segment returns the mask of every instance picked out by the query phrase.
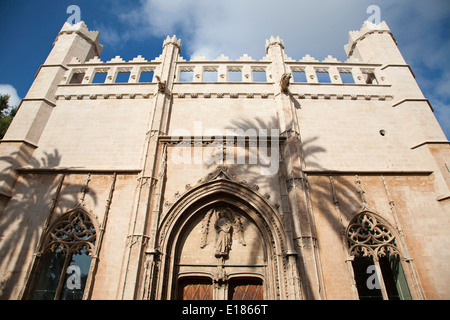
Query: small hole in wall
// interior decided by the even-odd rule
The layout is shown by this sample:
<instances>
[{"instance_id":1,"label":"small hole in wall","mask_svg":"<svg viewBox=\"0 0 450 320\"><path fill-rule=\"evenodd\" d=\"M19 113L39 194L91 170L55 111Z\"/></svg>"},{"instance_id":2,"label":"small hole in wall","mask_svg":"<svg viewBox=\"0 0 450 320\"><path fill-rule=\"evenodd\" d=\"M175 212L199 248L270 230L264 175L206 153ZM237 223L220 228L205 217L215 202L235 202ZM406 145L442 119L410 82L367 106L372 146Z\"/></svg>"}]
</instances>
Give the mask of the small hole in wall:
<instances>
[{"instance_id":1,"label":"small hole in wall","mask_svg":"<svg viewBox=\"0 0 450 320\"><path fill-rule=\"evenodd\" d=\"M379 131L379 132L381 136L385 136L386 135L386 131L382 129L382 130Z\"/></svg>"}]
</instances>

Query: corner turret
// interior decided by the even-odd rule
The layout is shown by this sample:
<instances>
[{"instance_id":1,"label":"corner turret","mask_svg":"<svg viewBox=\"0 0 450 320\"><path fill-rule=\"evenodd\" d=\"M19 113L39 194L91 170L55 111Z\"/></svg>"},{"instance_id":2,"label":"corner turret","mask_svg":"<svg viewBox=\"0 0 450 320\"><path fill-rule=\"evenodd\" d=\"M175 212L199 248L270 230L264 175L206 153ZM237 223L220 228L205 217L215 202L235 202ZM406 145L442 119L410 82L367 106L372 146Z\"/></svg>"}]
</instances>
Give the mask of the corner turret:
<instances>
[{"instance_id":1,"label":"corner turret","mask_svg":"<svg viewBox=\"0 0 450 320\"><path fill-rule=\"evenodd\" d=\"M384 20L380 24L375 24L369 21L365 21L360 30L356 31L350 31L348 44L344 46L348 59L353 59L361 62L389 64L407 64L397 47L397 43L391 31Z\"/></svg>"},{"instance_id":2,"label":"corner turret","mask_svg":"<svg viewBox=\"0 0 450 320\"><path fill-rule=\"evenodd\" d=\"M95 56L100 56L103 47L99 42L99 31L89 31L85 23L82 21L72 25L70 23L66 22L58 34L53 44L53 48L46 60L44 64L68 64L75 57L82 62L89 60Z\"/></svg>"}]
</instances>

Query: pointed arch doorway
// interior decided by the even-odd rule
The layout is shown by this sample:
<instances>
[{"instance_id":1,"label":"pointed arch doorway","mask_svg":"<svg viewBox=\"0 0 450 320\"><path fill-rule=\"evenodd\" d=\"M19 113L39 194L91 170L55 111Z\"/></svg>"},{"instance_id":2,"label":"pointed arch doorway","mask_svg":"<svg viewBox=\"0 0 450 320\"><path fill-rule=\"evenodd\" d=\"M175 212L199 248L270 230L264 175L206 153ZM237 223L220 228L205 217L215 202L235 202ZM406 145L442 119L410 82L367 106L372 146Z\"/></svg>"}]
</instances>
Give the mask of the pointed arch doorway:
<instances>
[{"instance_id":1,"label":"pointed arch doorway","mask_svg":"<svg viewBox=\"0 0 450 320\"><path fill-rule=\"evenodd\" d=\"M200 299L205 300L211 299L218 300L234 299L245 300L264 300L264 295L269 296L271 289L267 284L267 279L271 278L271 270L268 270L268 250L265 244L264 238L257 226L248 215L240 209L227 202L219 201L214 201L199 211L183 232L178 243L176 251L175 268L177 275L175 290L179 299L192 300Z\"/></svg>"},{"instance_id":2,"label":"pointed arch doorway","mask_svg":"<svg viewBox=\"0 0 450 320\"><path fill-rule=\"evenodd\" d=\"M190 190L173 205L164 217L158 236L159 248L163 257L158 266L155 284L155 299L215 299L219 300L234 299L286 299L290 290L300 290L300 288L289 288L287 274L295 273L287 261L286 252L292 251L277 212L260 196L252 190L224 176L202 184Z\"/></svg>"}]
</instances>

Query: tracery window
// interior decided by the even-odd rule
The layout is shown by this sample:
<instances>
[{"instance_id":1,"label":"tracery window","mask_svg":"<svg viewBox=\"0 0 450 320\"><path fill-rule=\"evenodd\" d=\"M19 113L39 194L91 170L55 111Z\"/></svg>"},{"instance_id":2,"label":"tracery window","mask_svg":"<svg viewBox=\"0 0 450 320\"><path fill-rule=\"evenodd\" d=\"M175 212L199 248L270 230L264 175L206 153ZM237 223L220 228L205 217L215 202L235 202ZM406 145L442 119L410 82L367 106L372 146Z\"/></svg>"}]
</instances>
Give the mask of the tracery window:
<instances>
[{"instance_id":1,"label":"tracery window","mask_svg":"<svg viewBox=\"0 0 450 320\"><path fill-rule=\"evenodd\" d=\"M91 256L95 246L96 236L96 231L92 222L86 213L80 210L76 210L62 216L54 225L50 230L46 242L42 251L42 255L38 269L33 290L31 296L32 299L44 300L50 299L73 300L82 300L91 262Z\"/></svg>"},{"instance_id":2,"label":"tracery window","mask_svg":"<svg viewBox=\"0 0 450 320\"><path fill-rule=\"evenodd\" d=\"M401 263L401 256L396 243L396 239L392 231L374 215L369 212L363 212L356 216L352 221L347 229L348 246L350 255L354 257L352 264L358 293L361 300L387 299L412 299L409 290Z\"/></svg>"}]
</instances>

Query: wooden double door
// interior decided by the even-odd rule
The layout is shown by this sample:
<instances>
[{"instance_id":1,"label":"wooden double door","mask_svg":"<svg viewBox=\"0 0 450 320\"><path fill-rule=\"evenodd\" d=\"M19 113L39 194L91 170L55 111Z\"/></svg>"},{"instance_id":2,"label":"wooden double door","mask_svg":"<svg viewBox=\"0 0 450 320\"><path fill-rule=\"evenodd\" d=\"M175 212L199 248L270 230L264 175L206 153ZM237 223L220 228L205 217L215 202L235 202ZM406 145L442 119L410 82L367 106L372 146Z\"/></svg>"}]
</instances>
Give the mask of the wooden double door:
<instances>
[{"instance_id":1,"label":"wooden double door","mask_svg":"<svg viewBox=\"0 0 450 320\"><path fill-rule=\"evenodd\" d=\"M238 278L234 279L230 279L227 283L220 284L225 287L226 292L227 290L227 296L228 300L263 300L263 284L261 279L255 278ZM214 285L211 279L204 277L199 277L195 278L180 279L178 291L179 293L178 297L182 300L214 300L215 296L214 291Z\"/></svg>"}]
</instances>

